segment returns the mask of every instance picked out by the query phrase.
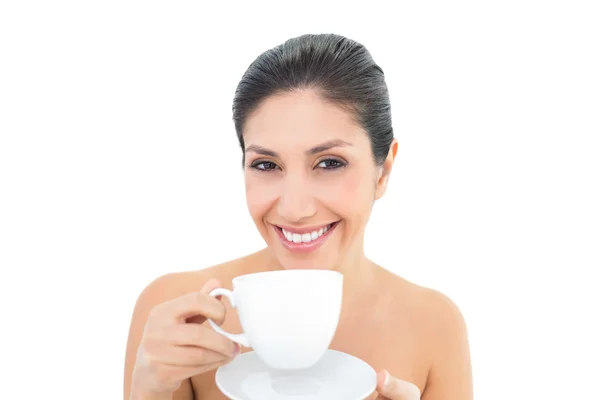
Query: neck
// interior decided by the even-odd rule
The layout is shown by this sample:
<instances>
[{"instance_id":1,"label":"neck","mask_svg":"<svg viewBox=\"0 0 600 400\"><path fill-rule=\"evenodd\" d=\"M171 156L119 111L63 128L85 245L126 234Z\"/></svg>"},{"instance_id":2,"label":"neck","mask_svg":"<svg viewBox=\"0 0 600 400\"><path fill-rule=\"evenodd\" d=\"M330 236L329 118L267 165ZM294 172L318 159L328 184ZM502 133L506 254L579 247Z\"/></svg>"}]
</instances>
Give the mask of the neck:
<instances>
[{"instance_id":1,"label":"neck","mask_svg":"<svg viewBox=\"0 0 600 400\"><path fill-rule=\"evenodd\" d=\"M344 293L360 293L372 287L377 270L377 266L367 258L362 245L354 247L352 251L347 252L337 265L331 269L341 272L344 276Z\"/></svg>"},{"instance_id":2,"label":"neck","mask_svg":"<svg viewBox=\"0 0 600 400\"><path fill-rule=\"evenodd\" d=\"M349 294L352 293L358 294L373 288L380 268L366 257L362 244L353 247L351 251L346 252L345 256L336 262L332 262L333 266L331 270L338 271L344 275L344 292ZM269 270L281 270L285 269L279 262L268 248L261 251L264 261L260 263Z\"/></svg>"}]
</instances>

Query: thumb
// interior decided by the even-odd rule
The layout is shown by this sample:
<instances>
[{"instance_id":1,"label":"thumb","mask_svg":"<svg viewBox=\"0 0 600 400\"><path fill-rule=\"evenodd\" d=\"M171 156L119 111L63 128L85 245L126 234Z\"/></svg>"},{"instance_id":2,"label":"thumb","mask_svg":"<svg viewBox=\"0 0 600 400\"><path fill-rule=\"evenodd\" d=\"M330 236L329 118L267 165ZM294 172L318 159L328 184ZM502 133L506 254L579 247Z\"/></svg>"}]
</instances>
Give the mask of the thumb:
<instances>
[{"instance_id":1,"label":"thumb","mask_svg":"<svg viewBox=\"0 0 600 400\"><path fill-rule=\"evenodd\" d=\"M410 382L398 379L391 376L387 370L383 370L378 374L377 381L377 393L391 400L419 400L421 395L420 390L416 385Z\"/></svg>"}]
</instances>

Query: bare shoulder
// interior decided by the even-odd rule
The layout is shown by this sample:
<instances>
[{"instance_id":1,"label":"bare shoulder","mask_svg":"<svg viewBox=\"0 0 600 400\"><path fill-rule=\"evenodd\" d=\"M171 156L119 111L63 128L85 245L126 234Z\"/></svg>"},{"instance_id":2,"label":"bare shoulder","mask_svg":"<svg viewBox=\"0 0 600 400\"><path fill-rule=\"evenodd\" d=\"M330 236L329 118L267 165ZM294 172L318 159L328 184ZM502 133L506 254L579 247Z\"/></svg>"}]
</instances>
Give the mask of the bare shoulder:
<instances>
[{"instance_id":1,"label":"bare shoulder","mask_svg":"<svg viewBox=\"0 0 600 400\"><path fill-rule=\"evenodd\" d=\"M466 322L462 312L456 303L446 294L434 289L417 285L399 277L393 280L399 294L399 305L410 320L408 321L415 330L421 341L421 347L428 365L426 382L422 391L422 399L427 400L468 400L472 399L472 373L468 335Z\"/></svg>"},{"instance_id":2,"label":"bare shoulder","mask_svg":"<svg viewBox=\"0 0 600 400\"><path fill-rule=\"evenodd\" d=\"M146 305L151 307L161 303L184 295L188 293L200 291L203 285L210 279L216 279L221 283L222 287L230 288L232 279L236 276L245 273L253 263L257 256L256 252L244 257L232 260L200 270L183 271L168 273L158 277L148 284L141 293L138 299L138 305Z\"/></svg>"},{"instance_id":3,"label":"bare shoulder","mask_svg":"<svg viewBox=\"0 0 600 400\"><path fill-rule=\"evenodd\" d=\"M417 286L416 292L421 302L422 307L426 310L431 322L436 328L453 329L459 329L465 326L465 321L462 312L454 301L447 295L435 289L419 286Z\"/></svg>"},{"instance_id":4,"label":"bare shoulder","mask_svg":"<svg viewBox=\"0 0 600 400\"><path fill-rule=\"evenodd\" d=\"M400 312L412 314L413 318L417 319L426 327L437 330L442 328L451 329L459 329L465 326L465 322L462 312L454 301L447 295L437 290L414 283L397 275L390 273L392 276L386 280L390 286L388 291L393 294L395 306L401 308Z\"/></svg>"},{"instance_id":5,"label":"bare shoulder","mask_svg":"<svg viewBox=\"0 0 600 400\"><path fill-rule=\"evenodd\" d=\"M398 321L398 331L407 326L411 326L413 332L419 339L422 356L421 360L426 361L427 376L422 393L422 400L436 400L440 399L449 400L472 400L472 375L467 325L462 312L456 303L446 294L434 289L418 285L397 276L388 280L392 286L392 291L396 293L394 312Z\"/></svg>"},{"instance_id":6,"label":"bare shoulder","mask_svg":"<svg viewBox=\"0 0 600 400\"><path fill-rule=\"evenodd\" d=\"M199 292L206 282L211 279L217 279L222 287L230 288L232 279L256 263L256 253L245 257L227 262L204 269L193 271L184 271L165 274L156 278L146 285L139 295L133 309L126 348L124 386L124 398L129 398L131 379L137 355L138 348L143 334L148 317L154 308L163 303L177 298L191 292ZM190 381L185 381L175 395L173 399L193 399Z\"/></svg>"}]
</instances>

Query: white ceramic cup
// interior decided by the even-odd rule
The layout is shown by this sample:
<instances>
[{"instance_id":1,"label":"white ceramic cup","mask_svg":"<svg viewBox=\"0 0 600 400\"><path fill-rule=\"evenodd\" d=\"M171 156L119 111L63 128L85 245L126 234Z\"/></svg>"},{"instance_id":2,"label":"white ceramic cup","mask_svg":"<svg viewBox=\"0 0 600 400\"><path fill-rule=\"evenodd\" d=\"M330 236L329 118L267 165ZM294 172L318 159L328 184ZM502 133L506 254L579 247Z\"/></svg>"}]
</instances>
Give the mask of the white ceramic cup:
<instances>
[{"instance_id":1,"label":"white ceramic cup","mask_svg":"<svg viewBox=\"0 0 600 400\"><path fill-rule=\"evenodd\" d=\"M243 333L233 334L225 331L212 320L208 320L214 330L245 347L251 347L264 362L272 368L283 369L298 369L307 368L317 363L329 347L336 331L341 311L343 284L343 275L339 272L327 270L282 270L256 273L239 276L233 279L233 292L223 288L214 289L209 295L227 297L233 307L237 309Z\"/></svg>"}]
</instances>

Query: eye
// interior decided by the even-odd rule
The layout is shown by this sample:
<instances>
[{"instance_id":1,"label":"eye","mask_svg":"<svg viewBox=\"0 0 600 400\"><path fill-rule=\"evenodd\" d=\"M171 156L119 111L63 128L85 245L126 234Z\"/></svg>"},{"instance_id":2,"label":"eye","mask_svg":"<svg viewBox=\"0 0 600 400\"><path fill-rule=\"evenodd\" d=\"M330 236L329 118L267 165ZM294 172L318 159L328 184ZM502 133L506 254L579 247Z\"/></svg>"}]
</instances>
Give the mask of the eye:
<instances>
[{"instance_id":1,"label":"eye","mask_svg":"<svg viewBox=\"0 0 600 400\"><path fill-rule=\"evenodd\" d=\"M270 161L256 161L250 165L250 168L265 172L271 171L278 168L278 166L274 163Z\"/></svg>"},{"instance_id":2,"label":"eye","mask_svg":"<svg viewBox=\"0 0 600 400\"><path fill-rule=\"evenodd\" d=\"M347 164L339 160L335 159L326 159L321 161L320 161L317 167L324 169L337 169L346 166Z\"/></svg>"}]
</instances>

